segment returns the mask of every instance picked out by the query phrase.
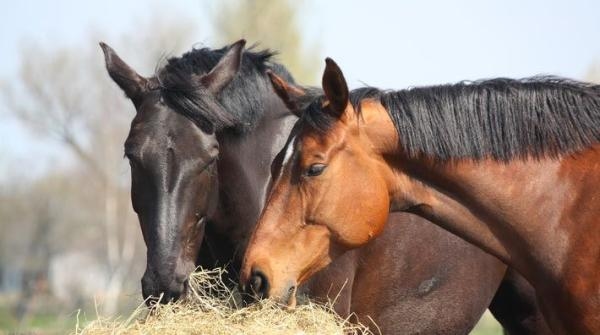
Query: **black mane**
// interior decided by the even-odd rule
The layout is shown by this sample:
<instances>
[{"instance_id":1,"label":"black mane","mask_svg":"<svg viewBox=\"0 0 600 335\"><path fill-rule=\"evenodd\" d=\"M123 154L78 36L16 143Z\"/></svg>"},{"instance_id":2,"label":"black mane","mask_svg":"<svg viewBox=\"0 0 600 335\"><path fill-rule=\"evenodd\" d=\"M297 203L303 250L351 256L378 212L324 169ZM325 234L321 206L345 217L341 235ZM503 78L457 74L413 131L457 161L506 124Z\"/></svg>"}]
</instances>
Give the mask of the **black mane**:
<instances>
[{"instance_id":1,"label":"black mane","mask_svg":"<svg viewBox=\"0 0 600 335\"><path fill-rule=\"evenodd\" d=\"M575 152L600 142L600 86L554 77L533 77L520 80L502 78L472 82L463 82L456 84L414 88L397 91L384 91L369 87L353 90L350 94L350 102L360 115L360 102L364 99L376 99L386 108L396 128L403 148L410 157L425 155L442 161L462 158L479 159L488 158L505 161L515 158L532 158L554 157ZM312 102L305 110L302 120L320 131L326 131L334 121L333 117L321 110L322 96Z\"/></svg>"},{"instance_id":2,"label":"black mane","mask_svg":"<svg viewBox=\"0 0 600 335\"><path fill-rule=\"evenodd\" d=\"M164 102L175 111L189 118L205 131L211 132L226 129L232 129L239 132L245 132L253 126L263 113L265 109L263 103L265 93L272 93L272 88L265 71L270 69L287 80L293 82L292 77L283 66L271 62L274 53L269 50L256 51L244 50L240 71L216 98L205 88L197 83L198 75L207 74L217 63L229 47L227 46L216 50L207 48L195 49L186 53L182 57L170 58L165 66L156 75Z\"/></svg>"}]
</instances>

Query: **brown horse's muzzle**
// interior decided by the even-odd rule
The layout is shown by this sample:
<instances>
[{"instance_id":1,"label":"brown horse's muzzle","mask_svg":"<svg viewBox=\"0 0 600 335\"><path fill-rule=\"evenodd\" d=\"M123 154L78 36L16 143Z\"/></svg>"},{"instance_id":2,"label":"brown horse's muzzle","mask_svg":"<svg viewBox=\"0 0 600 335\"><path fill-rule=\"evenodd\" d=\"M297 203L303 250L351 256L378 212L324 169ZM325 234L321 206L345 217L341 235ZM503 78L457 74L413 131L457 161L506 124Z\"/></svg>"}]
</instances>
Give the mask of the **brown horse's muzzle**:
<instances>
[{"instance_id":1,"label":"brown horse's muzzle","mask_svg":"<svg viewBox=\"0 0 600 335\"><path fill-rule=\"evenodd\" d=\"M240 287L244 295L244 300L247 302L270 298L290 308L294 308L296 304L296 298L297 284L295 280L288 280L282 288L273 287L268 275L257 266L251 268L249 275L242 275L240 282Z\"/></svg>"}]
</instances>

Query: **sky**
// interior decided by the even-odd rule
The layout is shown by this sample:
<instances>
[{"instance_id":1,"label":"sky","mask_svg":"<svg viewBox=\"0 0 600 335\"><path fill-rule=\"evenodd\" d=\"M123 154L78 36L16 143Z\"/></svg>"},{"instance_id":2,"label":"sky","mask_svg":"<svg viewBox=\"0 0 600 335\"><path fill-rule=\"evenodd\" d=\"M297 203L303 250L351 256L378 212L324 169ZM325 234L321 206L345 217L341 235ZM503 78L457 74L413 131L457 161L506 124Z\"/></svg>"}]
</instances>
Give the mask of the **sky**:
<instances>
[{"instance_id":1,"label":"sky","mask_svg":"<svg viewBox=\"0 0 600 335\"><path fill-rule=\"evenodd\" d=\"M581 80L594 62L600 63L600 1L584 0L566 1L540 0L467 1L403 1L305 0L300 16L302 35L309 44L319 43L322 57L331 56L340 66L352 88L366 84L383 88L398 88L497 77L519 78L539 74L552 74ZM206 23L208 10L218 0L189 0L167 1L123 0L84 1L68 0L38 1L28 0L14 1L0 0L2 10L0 14L0 80L9 85L18 70L20 47L34 41L49 47L82 45L89 42L90 31L96 32L108 41L134 29L136 22L160 15L197 21L200 32L196 41L211 45L211 31ZM52 141L41 139L19 125L4 108L0 106L0 171L31 161L33 155L40 156L30 165L32 174L67 158Z\"/></svg>"}]
</instances>

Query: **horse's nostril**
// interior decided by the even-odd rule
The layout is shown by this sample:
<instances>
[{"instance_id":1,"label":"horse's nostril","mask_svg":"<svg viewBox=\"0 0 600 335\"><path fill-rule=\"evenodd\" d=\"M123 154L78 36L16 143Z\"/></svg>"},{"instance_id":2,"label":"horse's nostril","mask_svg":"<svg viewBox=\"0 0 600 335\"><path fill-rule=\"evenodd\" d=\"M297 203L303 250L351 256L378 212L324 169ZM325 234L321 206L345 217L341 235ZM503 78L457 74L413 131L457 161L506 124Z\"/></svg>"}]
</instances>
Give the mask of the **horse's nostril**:
<instances>
[{"instance_id":1,"label":"horse's nostril","mask_svg":"<svg viewBox=\"0 0 600 335\"><path fill-rule=\"evenodd\" d=\"M257 275L253 275L251 279L250 286L253 291L258 292L261 290L261 285L262 287L263 277L259 274L255 274Z\"/></svg>"},{"instance_id":2,"label":"horse's nostril","mask_svg":"<svg viewBox=\"0 0 600 335\"><path fill-rule=\"evenodd\" d=\"M171 293L167 295L168 297L165 301L165 303L168 303L178 301L181 296L181 292L179 291L172 291L174 292L169 292Z\"/></svg>"},{"instance_id":3,"label":"horse's nostril","mask_svg":"<svg viewBox=\"0 0 600 335\"><path fill-rule=\"evenodd\" d=\"M263 272L257 269L253 270L248 285L249 292L255 295L259 298L266 298L268 293L269 287L269 283L267 278Z\"/></svg>"},{"instance_id":4,"label":"horse's nostril","mask_svg":"<svg viewBox=\"0 0 600 335\"><path fill-rule=\"evenodd\" d=\"M186 276L180 276L179 278L171 276L160 277L148 275L144 275L142 279L142 294L148 307L153 307L158 303L165 304L176 301L186 296L189 283Z\"/></svg>"},{"instance_id":5,"label":"horse's nostril","mask_svg":"<svg viewBox=\"0 0 600 335\"><path fill-rule=\"evenodd\" d=\"M179 284L183 284L188 281L189 277L189 275L187 274L176 274L174 278L175 282Z\"/></svg>"}]
</instances>

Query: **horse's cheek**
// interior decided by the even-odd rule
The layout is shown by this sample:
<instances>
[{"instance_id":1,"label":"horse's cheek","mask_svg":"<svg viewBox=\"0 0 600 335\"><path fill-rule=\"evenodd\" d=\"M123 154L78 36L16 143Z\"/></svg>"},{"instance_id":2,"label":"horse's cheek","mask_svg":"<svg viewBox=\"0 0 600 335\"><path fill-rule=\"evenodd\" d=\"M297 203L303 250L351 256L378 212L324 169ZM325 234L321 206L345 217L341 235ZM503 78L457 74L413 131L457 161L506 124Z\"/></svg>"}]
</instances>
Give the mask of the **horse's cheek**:
<instances>
[{"instance_id":1,"label":"horse's cheek","mask_svg":"<svg viewBox=\"0 0 600 335\"><path fill-rule=\"evenodd\" d=\"M350 212L353 212L352 222L349 226L353 233L353 244L358 245L363 245L379 235L382 231L389 214L389 198L388 194L385 190L385 184L377 178L372 178L368 180L364 180L358 184L351 201L352 205Z\"/></svg>"},{"instance_id":2,"label":"horse's cheek","mask_svg":"<svg viewBox=\"0 0 600 335\"><path fill-rule=\"evenodd\" d=\"M370 240L378 236L383 230L389 215L389 195L385 187L385 183L381 180L377 180L377 182L373 182L371 189L371 193L369 197L371 205L369 209L370 216L366 218L364 226L366 230L365 233L369 241Z\"/></svg>"}]
</instances>

